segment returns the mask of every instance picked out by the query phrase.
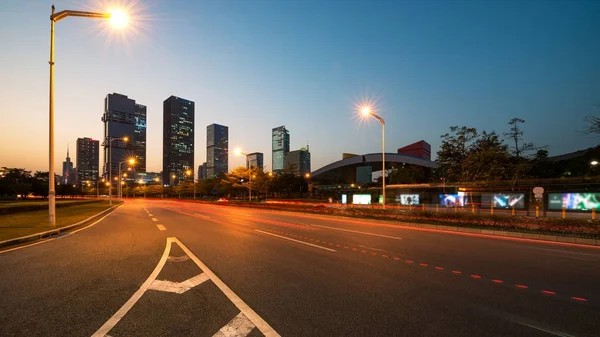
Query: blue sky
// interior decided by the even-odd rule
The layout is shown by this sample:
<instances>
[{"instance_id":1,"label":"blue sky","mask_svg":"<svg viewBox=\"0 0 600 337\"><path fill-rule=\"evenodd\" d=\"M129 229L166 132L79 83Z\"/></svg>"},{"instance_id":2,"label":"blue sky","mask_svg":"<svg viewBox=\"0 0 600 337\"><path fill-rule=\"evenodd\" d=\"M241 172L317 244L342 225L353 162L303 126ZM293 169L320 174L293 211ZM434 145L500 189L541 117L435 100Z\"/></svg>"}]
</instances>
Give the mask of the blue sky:
<instances>
[{"instance_id":1,"label":"blue sky","mask_svg":"<svg viewBox=\"0 0 600 337\"><path fill-rule=\"evenodd\" d=\"M460 1L244 0L116 1L129 6L135 22L120 32L110 31L103 20L68 18L56 24L56 164L63 160L68 142L73 149L77 137L101 138L104 95L118 91L148 106L148 170L160 171L162 154L162 101L173 94L196 102L196 166L205 161L206 124L217 123L229 126L231 148L239 146L248 152L264 152L268 171L271 165L271 128L284 125L290 130L292 150L310 143L313 170L341 158L342 152L363 153L380 151L380 128L376 121L361 123L355 116L354 103L366 96L378 100L379 113L386 119L386 151L395 152L398 147L423 139L431 143L433 152L437 152L441 136L452 125L465 125L501 133L508 130L507 121L514 116L525 119L525 140L548 146L552 155L597 145L598 138L578 133L585 128L584 116L600 113L600 65L600 1ZM8 0L2 4L3 27L0 31L2 54L0 59L1 139L0 165L47 171L48 57L50 0ZM104 10L112 5L109 1L54 1L57 9ZM245 162L242 157L230 156L230 169Z\"/></svg>"}]
</instances>

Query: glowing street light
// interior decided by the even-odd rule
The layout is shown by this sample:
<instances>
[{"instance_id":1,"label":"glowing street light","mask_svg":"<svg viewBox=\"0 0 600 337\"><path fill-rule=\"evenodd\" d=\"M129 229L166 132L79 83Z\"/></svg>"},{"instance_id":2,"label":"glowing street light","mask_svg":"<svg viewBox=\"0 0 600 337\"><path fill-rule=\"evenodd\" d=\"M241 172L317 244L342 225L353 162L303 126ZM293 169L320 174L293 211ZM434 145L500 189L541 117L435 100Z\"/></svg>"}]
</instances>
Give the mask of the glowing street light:
<instances>
[{"instance_id":1,"label":"glowing street light","mask_svg":"<svg viewBox=\"0 0 600 337\"><path fill-rule=\"evenodd\" d=\"M119 178L122 177L127 177L127 173L124 173L122 176L121 172L122 164L124 164L135 165L136 161L133 157L121 162L120 161L118 166L119 168ZM122 187L124 184L124 182L122 180L121 183L118 187L119 187L119 199L122 200Z\"/></svg>"},{"instance_id":2,"label":"glowing street light","mask_svg":"<svg viewBox=\"0 0 600 337\"><path fill-rule=\"evenodd\" d=\"M599 165L598 164L599 162L595 160L594 160L589 163L593 166Z\"/></svg>"},{"instance_id":3,"label":"glowing street light","mask_svg":"<svg viewBox=\"0 0 600 337\"><path fill-rule=\"evenodd\" d=\"M360 110L361 114L365 117L372 117L378 120L382 126L382 183L383 201L382 205L385 210L386 195L385 182L385 126L385 122L383 118L376 114L370 106L363 106Z\"/></svg>"},{"instance_id":4,"label":"glowing street light","mask_svg":"<svg viewBox=\"0 0 600 337\"><path fill-rule=\"evenodd\" d=\"M110 13L93 12L66 10L55 13L55 8L52 4L50 17L51 25L50 50L50 57L49 64L50 68L49 81L49 183L49 224L54 227L56 223L55 185L54 150L54 67L55 63L54 54L54 31L55 23L69 16L90 18L111 19L116 27L123 27L127 22L127 17L124 12L116 10Z\"/></svg>"},{"instance_id":5,"label":"glowing street light","mask_svg":"<svg viewBox=\"0 0 600 337\"><path fill-rule=\"evenodd\" d=\"M110 15L109 19L112 26L116 28L121 28L127 25L129 21L128 15L123 10L119 9L114 9L109 13Z\"/></svg>"}]
</instances>

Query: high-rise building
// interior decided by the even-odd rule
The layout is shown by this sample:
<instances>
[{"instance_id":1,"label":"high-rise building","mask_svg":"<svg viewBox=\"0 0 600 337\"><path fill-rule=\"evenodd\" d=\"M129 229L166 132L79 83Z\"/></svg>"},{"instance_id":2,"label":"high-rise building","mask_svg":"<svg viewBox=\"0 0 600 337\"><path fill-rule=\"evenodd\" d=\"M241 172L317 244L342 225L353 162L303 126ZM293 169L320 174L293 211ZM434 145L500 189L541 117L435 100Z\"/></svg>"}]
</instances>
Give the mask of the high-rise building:
<instances>
[{"instance_id":1,"label":"high-rise building","mask_svg":"<svg viewBox=\"0 0 600 337\"><path fill-rule=\"evenodd\" d=\"M207 171L206 173L207 164L205 161L203 164L199 165L198 170L198 178L199 180L203 179L207 179Z\"/></svg>"},{"instance_id":2,"label":"high-rise building","mask_svg":"<svg viewBox=\"0 0 600 337\"><path fill-rule=\"evenodd\" d=\"M207 151L206 174L207 178L215 178L219 173L228 173L228 127L226 126L216 124L207 125Z\"/></svg>"},{"instance_id":3,"label":"high-rise building","mask_svg":"<svg viewBox=\"0 0 600 337\"><path fill-rule=\"evenodd\" d=\"M76 158L77 176L78 184L82 185L87 181L95 182L98 178L99 174L99 141L88 138L78 138L76 145Z\"/></svg>"},{"instance_id":4,"label":"high-rise building","mask_svg":"<svg viewBox=\"0 0 600 337\"><path fill-rule=\"evenodd\" d=\"M134 135L132 141L134 148L136 160L135 168L137 172L146 172L146 140L147 118L147 108L145 105L137 104L136 102L135 107L134 116L135 120L134 131Z\"/></svg>"},{"instance_id":5,"label":"high-rise building","mask_svg":"<svg viewBox=\"0 0 600 337\"><path fill-rule=\"evenodd\" d=\"M115 93L107 95L104 101L104 113L102 120L104 123L103 175L107 176L109 171L108 167L110 162L112 162L112 173L118 172L118 167L119 163L131 157L136 157L136 171L145 171L146 161L146 107L142 105L136 104L135 100L129 98L125 95ZM109 138L119 139L124 137L128 137L130 141L116 140L112 142L112 160L109 160Z\"/></svg>"},{"instance_id":6,"label":"high-rise building","mask_svg":"<svg viewBox=\"0 0 600 337\"><path fill-rule=\"evenodd\" d=\"M289 132L284 126L280 126L272 129L272 171L282 171L285 167L284 159L286 154L290 151L290 137Z\"/></svg>"},{"instance_id":7,"label":"high-rise building","mask_svg":"<svg viewBox=\"0 0 600 337\"><path fill-rule=\"evenodd\" d=\"M77 179L75 171L73 165L73 163L70 158L69 153L69 149L67 146L67 154L66 159L63 163L62 168L62 176L61 183L64 184L75 184L77 183Z\"/></svg>"},{"instance_id":8,"label":"high-rise building","mask_svg":"<svg viewBox=\"0 0 600 337\"><path fill-rule=\"evenodd\" d=\"M195 106L194 102L174 96L171 96L163 102L163 168L162 173L163 183L167 185L175 185L184 180L188 180L193 181L194 174L187 176L185 171L194 169L194 126Z\"/></svg>"},{"instance_id":9,"label":"high-rise building","mask_svg":"<svg viewBox=\"0 0 600 337\"><path fill-rule=\"evenodd\" d=\"M310 157L309 147L307 146L297 150L289 152L285 155L284 161L284 165L285 169L290 170L297 175L303 175L311 172Z\"/></svg>"},{"instance_id":10,"label":"high-rise building","mask_svg":"<svg viewBox=\"0 0 600 337\"><path fill-rule=\"evenodd\" d=\"M246 156L246 167L247 169L252 168L258 168L262 169L263 167L263 153L257 152L253 153L251 153L247 155Z\"/></svg>"}]
</instances>

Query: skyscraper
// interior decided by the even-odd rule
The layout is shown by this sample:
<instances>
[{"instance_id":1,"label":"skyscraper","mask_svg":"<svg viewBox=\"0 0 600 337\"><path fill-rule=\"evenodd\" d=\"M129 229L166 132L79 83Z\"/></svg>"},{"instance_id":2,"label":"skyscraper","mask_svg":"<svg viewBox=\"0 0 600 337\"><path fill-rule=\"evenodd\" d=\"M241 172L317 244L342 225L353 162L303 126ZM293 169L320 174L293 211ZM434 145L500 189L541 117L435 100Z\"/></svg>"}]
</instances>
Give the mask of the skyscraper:
<instances>
[{"instance_id":1,"label":"skyscraper","mask_svg":"<svg viewBox=\"0 0 600 337\"><path fill-rule=\"evenodd\" d=\"M199 180L203 179L207 179L207 175L206 170L207 164L205 161L203 164L199 165L198 170L198 178Z\"/></svg>"},{"instance_id":2,"label":"skyscraper","mask_svg":"<svg viewBox=\"0 0 600 337\"><path fill-rule=\"evenodd\" d=\"M280 171L285 168L284 164L284 160L285 156L290 150L290 137L289 132L284 126L280 126L272 129L272 171Z\"/></svg>"},{"instance_id":3,"label":"skyscraper","mask_svg":"<svg viewBox=\"0 0 600 337\"><path fill-rule=\"evenodd\" d=\"M252 168L258 168L262 169L263 167L263 153L257 152L253 153L251 153L247 155L246 156L246 167L247 169Z\"/></svg>"},{"instance_id":4,"label":"skyscraper","mask_svg":"<svg viewBox=\"0 0 600 337\"><path fill-rule=\"evenodd\" d=\"M70 158L69 153L69 149L67 146L67 154L66 159L63 163L63 172L61 182L63 184L75 184L77 179L76 178L76 174L73 165L73 163Z\"/></svg>"},{"instance_id":5,"label":"skyscraper","mask_svg":"<svg viewBox=\"0 0 600 337\"><path fill-rule=\"evenodd\" d=\"M163 168L162 173L163 183L169 185L176 185L181 181L186 179L193 181L194 173L190 177L186 176L186 170L194 170L194 126L195 106L194 102L174 96L171 96L163 102Z\"/></svg>"},{"instance_id":6,"label":"skyscraper","mask_svg":"<svg viewBox=\"0 0 600 337\"><path fill-rule=\"evenodd\" d=\"M216 124L207 125L207 151L206 174L206 178L214 178L220 173L228 173L228 127L226 126Z\"/></svg>"},{"instance_id":7,"label":"skyscraper","mask_svg":"<svg viewBox=\"0 0 600 337\"><path fill-rule=\"evenodd\" d=\"M294 174L299 175L303 175L311 172L310 155L309 149L308 145L298 150L293 151L286 153L284 161L285 165L285 169L291 170Z\"/></svg>"},{"instance_id":8,"label":"skyscraper","mask_svg":"<svg viewBox=\"0 0 600 337\"><path fill-rule=\"evenodd\" d=\"M135 155L136 159L136 163L135 167L136 171L141 172L146 172L146 139L147 117L147 106L139 104L135 104L134 119L135 117L134 134L132 141L134 148Z\"/></svg>"},{"instance_id":9,"label":"skyscraper","mask_svg":"<svg viewBox=\"0 0 600 337\"><path fill-rule=\"evenodd\" d=\"M99 173L99 141L88 138L78 138L76 145L76 161L78 184L82 184L86 181L94 182L98 179Z\"/></svg>"},{"instance_id":10,"label":"skyscraper","mask_svg":"<svg viewBox=\"0 0 600 337\"><path fill-rule=\"evenodd\" d=\"M109 163L109 143L106 139L129 137L129 142L118 140L112 141L112 170L113 174L118 171L119 162L123 161L130 157L136 157L136 164L135 169L138 171L145 171L146 161L146 107L142 105L136 104L135 100L129 98L125 95L114 93L107 95L104 101L104 113L102 120L104 123L104 146L103 175L107 175L109 171L108 167Z\"/></svg>"}]
</instances>

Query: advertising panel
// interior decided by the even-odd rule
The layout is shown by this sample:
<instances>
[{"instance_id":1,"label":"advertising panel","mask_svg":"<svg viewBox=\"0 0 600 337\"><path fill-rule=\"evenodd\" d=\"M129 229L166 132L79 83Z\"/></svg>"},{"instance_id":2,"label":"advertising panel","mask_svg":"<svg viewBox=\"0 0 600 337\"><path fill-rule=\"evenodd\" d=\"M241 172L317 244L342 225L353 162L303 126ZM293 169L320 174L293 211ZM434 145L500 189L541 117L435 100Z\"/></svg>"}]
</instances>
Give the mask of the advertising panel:
<instances>
[{"instance_id":1,"label":"advertising panel","mask_svg":"<svg viewBox=\"0 0 600 337\"><path fill-rule=\"evenodd\" d=\"M341 203L343 204L347 204L347 196L346 194L342 194L341 197Z\"/></svg>"},{"instance_id":2,"label":"advertising panel","mask_svg":"<svg viewBox=\"0 0 600 337\"><path fill-rule=\"evenodd\" d=\"M420 195L418 194L400 194L396 197L396 201L399 201L401 205L419 205L420 203Z\"/></svg>"},{"instance_id":3,"label":"advertising panel","mask_svg":"<svg viewBox=\"0 0 600 337\"><path fill-rule=\"evenodd\" d=\"M563 206L568 210L590 211L593 209L600 210L600 193L548 193L548 209L553 210L561 210Z\"/></svg>"},{"instance_id":4,"label":"advertising panel","mask_svg":"<svg viewBox=\"0 0 600 337\"><path fill-rule=\"evenodd\" d=\"M354 194L352 197L352 203L355 204L371 204L371 195L369 194Z\"/></svg>"},{"instance_id":5,"label":"advertising panel","mask_svg":"<svg viewBox=\"0 0 600 337\"><path fill-rule=\"evenodd\" d=\"M447 207L454 207L458 206L460 207L464 206L467 201L467 197L465 196L464 192L459 192L456 194L440 194L439 197L440 201L440 205Z\"/></svg>"},{"instance_id":6,"label":"advertising panel","mask_svg":"<svg viewBox=\"0 0 600 337\"><path fill-rule=\"evenodd\" d=\"M490 193L482 194L482 204L486 205L490 205L491 202L493 202L493 208L511 208L514 206L515 209L525 209L525 195L521 193L496 193L494 194Z\"/></svg>"}]
</instances>

